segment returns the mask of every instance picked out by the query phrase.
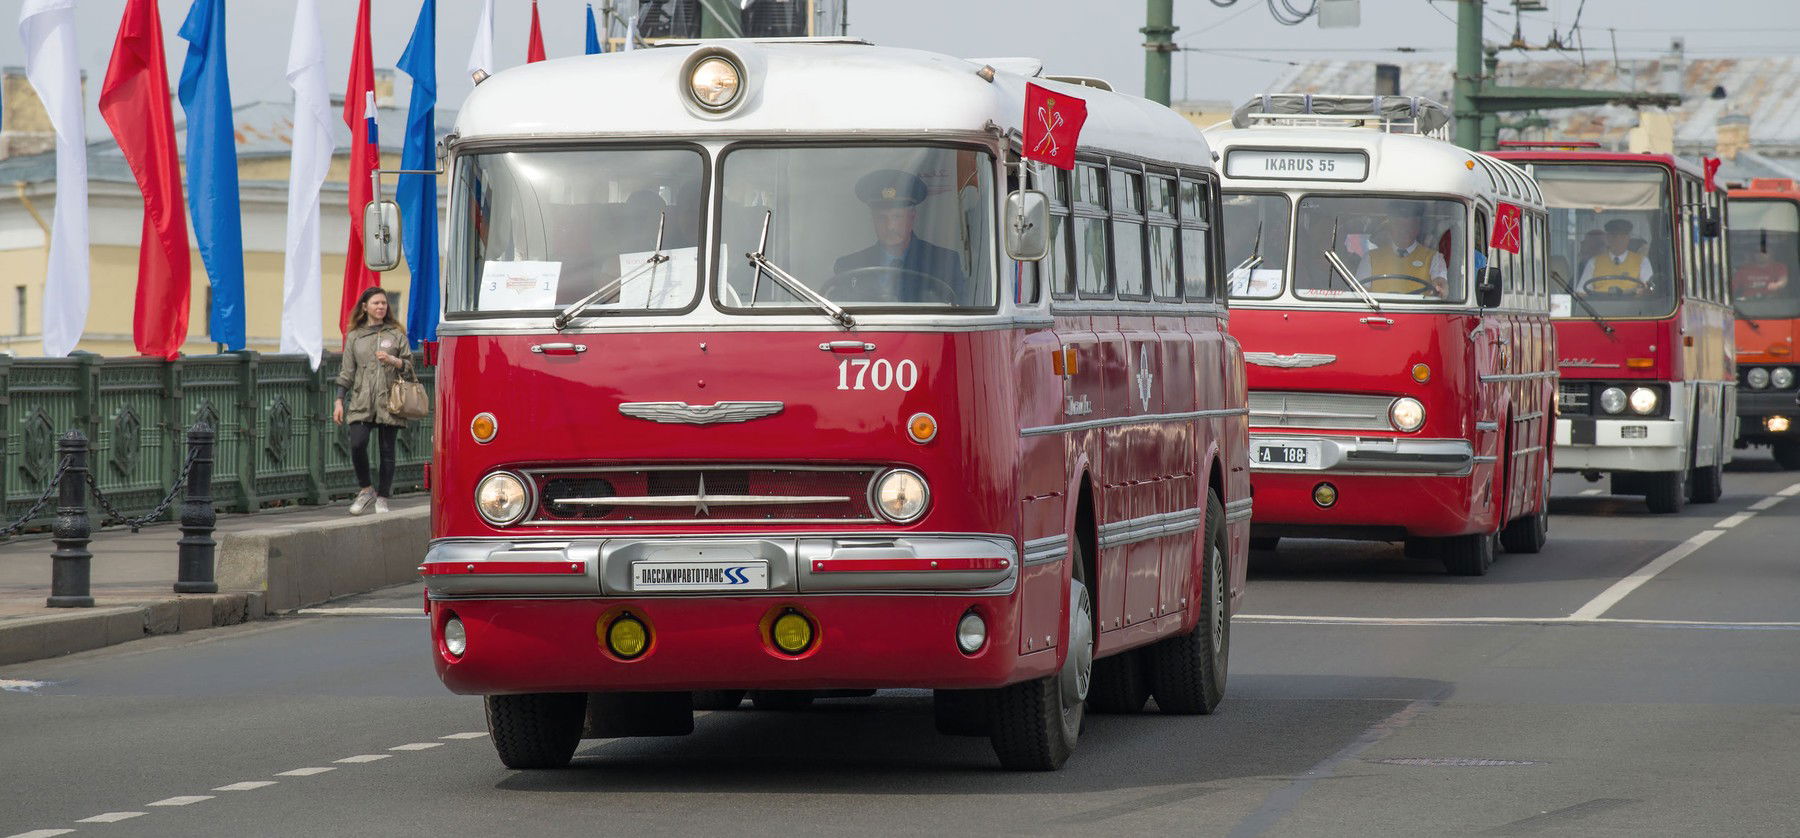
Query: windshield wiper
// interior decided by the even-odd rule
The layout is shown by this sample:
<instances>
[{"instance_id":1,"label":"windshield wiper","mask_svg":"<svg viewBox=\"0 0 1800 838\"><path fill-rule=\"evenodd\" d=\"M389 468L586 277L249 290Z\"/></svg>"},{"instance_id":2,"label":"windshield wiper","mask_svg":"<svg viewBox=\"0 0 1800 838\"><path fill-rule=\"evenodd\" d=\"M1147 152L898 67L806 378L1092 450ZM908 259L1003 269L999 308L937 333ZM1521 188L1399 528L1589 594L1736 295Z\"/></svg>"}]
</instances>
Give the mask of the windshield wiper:
<instances>
[{"instance_id":1,"label":"windshield wiper","mask_svg":"<svg viewBox=\"0 0 1800 838\"><path fill-rule=\"evenodd\" d=\"M1553 270L1549 275L1555 282L1568 292L1574 302L1578 303L1589 317L1609 336L1613 335L1614 329L1606 319L1600 315L1582 295L1578 294L1566 280Z\"/></svg>"},{"instance_id":2,"label":"windshield wiper","mask_svg":"<svg viewBox=\"0 0 1800 838\"><path fill-rule=\"evenodd\" d=\"M1252 253L1245 258L1238 266L1232 269L1232 273L1242 270L1247 271L1252 271L1264 261L1260 251L1264 226L1263 222L1259 220L1256 236L1253 242ZM1246 284L1249 280L1246 275Z\"/></svg>"},{"instance_id":3,"label":"windshield wiper","mask_svg":"<svg viewBox=\"0 0 1800 838\"><path fill-rule=\"evenodd\" d=\"M1370 308L1377 312L1381 311L1380 305L1356 277L1342 262L1338 255L1333 250L1322 250L1322 254L1330 266L1346 279L1353 289Z\"/></svg>"},{"instance_id":4,"label":"windshield wiper","mask_svg":"<svg viewBox=\"0 0 1800 838\"><path fill-rule=\"evenodd\" d=\"M663 243L664 221L667 213L659 211L659 218L656 242L654 251L644 264L604 285L567 307L553 319L553 327L559 331L563 330L572 319L578 316L581 312L601 298L617 292L625 283L653 270L654 266L669 261L669 257L662 251Z\"/></svg>"},{"instance_id":5,"label":"windshield wiper","mask_svg":"<svg viewBox=\"0 0 1800 838\"><path fill-rule=\"evenodd\" d=\"M757 280L765 273L793 295L813 305L846 329L854 327L856 322L843 308L815 291L769 260L764 255L770 222L774 213L769 209L765 215L757 251L745 254L749 262L757 271L753 277L750 304L754 308L756 297Z\"/></svg>"}]
</instances>

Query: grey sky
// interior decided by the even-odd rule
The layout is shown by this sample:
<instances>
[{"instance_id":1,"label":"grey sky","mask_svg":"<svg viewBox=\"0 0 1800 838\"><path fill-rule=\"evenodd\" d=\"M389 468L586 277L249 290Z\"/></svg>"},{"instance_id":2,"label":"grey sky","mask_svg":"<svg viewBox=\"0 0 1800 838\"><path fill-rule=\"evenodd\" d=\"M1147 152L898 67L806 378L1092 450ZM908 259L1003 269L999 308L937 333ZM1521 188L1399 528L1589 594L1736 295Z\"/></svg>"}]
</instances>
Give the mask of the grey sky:
<instances>
[{"instance_id":1,"label":"grey sky","mask_svg":"<svg viewBox=\"0 0 1800 838\"><path fill-rule=\"evenodd\" d=\"M1132 0L848 0L850 33L880 44L923 48L961 56L1033 55L1042 58L1051 72L1102 76L1129 93L1143 91L1143 1ZM1236 100L1265 88L1291 60L1384 58L1449 60L1454 39L1454 0L1362 0L1362 25L1354 29L1321 30L1311 21L1289 28L1274 22L1263 0L1243 0L1223 9L1210 0L1176 0L1177 42L1196 49L1242 51L1181 53L1175 57L1175 97ZM1587 0L1581 23L1589 56L1611 57L1614 29L1620 55L1640 57L1664 51L1671 37L1685 36L1689 57L1800 55L1800 0ZM284 71L294 4L285 0L229 0L228 31L234 99L288 101ZM454 106L469 88L463 72L480 0L439 0L439 87L444 106ZM78 0L79 45L89 77L90 135L105 135L93 107L125 0ZM373 0L373 46L376 65L391 67L400 56L420 8L419 0ZM347 68L357 0L319 0L333 88L341 87ZM584 0L539 0L550 57L581 53ZM524 62L530 0L497 0L495 56L502 68ZM1553 26L1565 32L1583 0L1549 0L1550 12L1525 15L1526 40L1542 44ZM190 0L161 0L171 82L178 74L187 43L175 36ZM24 61L15 26L22 0L0 0L0 62L11 67ZM1509 38L1513 20L1507 0L1491 0L1486 38ZM1545 53L1507 54L1505 60L1541 60ZM1390 51L1397 46L1423 50L1410 56Z\"/></svg>"}]
</instances>

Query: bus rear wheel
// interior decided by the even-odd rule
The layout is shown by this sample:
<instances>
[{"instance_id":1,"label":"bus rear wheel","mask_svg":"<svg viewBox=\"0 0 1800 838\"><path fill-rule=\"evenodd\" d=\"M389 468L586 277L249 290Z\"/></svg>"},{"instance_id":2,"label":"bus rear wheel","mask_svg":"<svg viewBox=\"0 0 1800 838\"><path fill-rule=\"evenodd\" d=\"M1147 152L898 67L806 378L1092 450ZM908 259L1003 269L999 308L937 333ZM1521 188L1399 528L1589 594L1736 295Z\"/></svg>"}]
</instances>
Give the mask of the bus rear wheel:
<instances>
[{"instance_id":1,"label":"bus rear wheel","mask_svg":"<svg viewBox=\"0 0 1800 838\"><path fill-rule=\"evenodd\" d=\"M1092 684L1088 698L1090 711L1103 714L1134 714L1142 711L1150 696L1151 688L1142 650L1134 649L1095 661Z\"/></svg>"},{"instance_id":2,"label":"bus rear wheel","mask_svg":"<svg viewBox=\"0 0 1800 838\"><path fill-rule=\"evenodd\" d=\"M1771 443L1772 453L1775 460L1783 469L1792 470L1800 470L1800 441L1790 440L1781 440Z\"/></svg>"},{"instance_id":3,"label":"bus rear wheel","mask_svg":"<svg viewBox=\"0 0 1800 838\"><path fill-rule=\"evenodd\" d=\"M542 693L536 694L485 696L484 701L490 737L503 764L510 769L551 769L567 767L582 736L586 715L587 695L582 693Z\"/></svg>"},{"instance_id":4,"label":"bus rear wheel","mask_svg":"<svg viewBox=\"0 0 1800 838\"><path fill-rule=\"evenodd\" d=\"M1079 577L1071 579L1068 613L1068 644L1064 665L1054 674L994 690L989 716L991 744L1003 767L1011 770L1050 771L1062 767L1076 746L1084 715L1093 666L1094 627L1087 588Z\"/></svg>"}]
</instances>

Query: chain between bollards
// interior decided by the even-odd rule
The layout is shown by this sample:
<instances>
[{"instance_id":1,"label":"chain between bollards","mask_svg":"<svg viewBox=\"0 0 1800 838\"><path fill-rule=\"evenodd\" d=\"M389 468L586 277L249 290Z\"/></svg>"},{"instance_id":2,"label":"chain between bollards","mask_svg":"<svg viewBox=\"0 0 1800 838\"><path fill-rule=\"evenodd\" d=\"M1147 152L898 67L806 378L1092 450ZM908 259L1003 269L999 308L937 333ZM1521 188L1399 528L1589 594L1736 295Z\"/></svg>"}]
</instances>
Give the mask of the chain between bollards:
<instances>
[{"instance_id":1,"label":"chain between bollards","mask_svg":"<svg viewBox=\"0 0 1800 838\"><path fill-rule=\"evenodd\" d=\"M58 440L59 459L64 465L60 471L58 508L53 528L52 578L51 595L46 602L49 607L91 607L95 604L90 592L92 554L88 549L91 533L85 498L88 467L88 440L79 430L71 430Z\"/></svg>"},{"instance_id":2,"label":"chain between bollards","mask_svg":"<svg viewBox=\"0 0 1800 838\"><path fill-rule=\"evenodd\" d=\"M214 431L204 423L198 423L186 433L191 462L180 519L181 537L178 541L178 578L173 588L176 593L217 593L218 587L215 578L215 560L216 542L212 536L217 521L212 490Z\"/></svg>"}]
</instances>

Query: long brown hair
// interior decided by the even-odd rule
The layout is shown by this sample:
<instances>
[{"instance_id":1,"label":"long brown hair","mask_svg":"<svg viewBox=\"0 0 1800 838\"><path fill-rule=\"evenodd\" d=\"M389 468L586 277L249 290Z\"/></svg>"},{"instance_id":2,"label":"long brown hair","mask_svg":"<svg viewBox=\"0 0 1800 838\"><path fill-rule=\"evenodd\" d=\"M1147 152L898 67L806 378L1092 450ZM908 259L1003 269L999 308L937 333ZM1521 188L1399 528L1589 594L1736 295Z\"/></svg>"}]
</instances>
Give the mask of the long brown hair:
<instances>
[{"instance_id":1,"label":"long brown hair","mask_svg":"<svg viewBox=\"0 0 1800 838\"><path fill-rule=\"evenodd\" d=\"M378 294L386 296L387 292L381 286L371 286L363 291L357 301L351 323L351 332L366 326L369 318L365 305L374 296ZM396 316L390 299L388 310L382 325L399 329L401 325Z\"/></svg>"}]
</instances>

